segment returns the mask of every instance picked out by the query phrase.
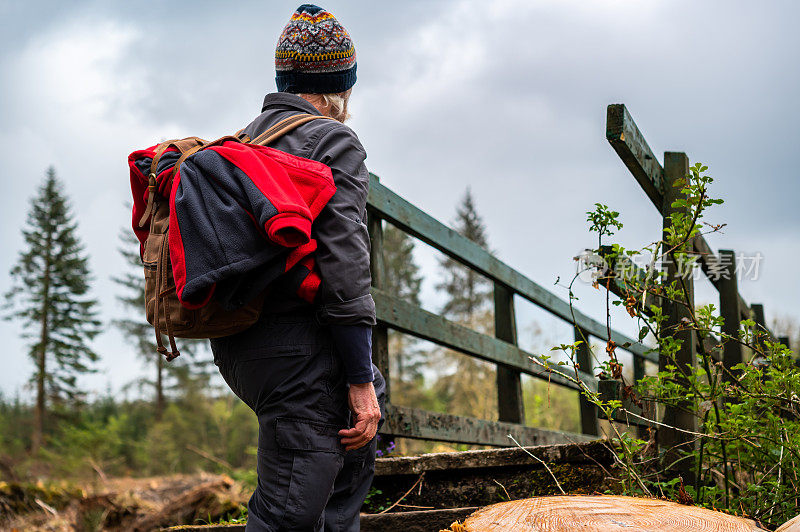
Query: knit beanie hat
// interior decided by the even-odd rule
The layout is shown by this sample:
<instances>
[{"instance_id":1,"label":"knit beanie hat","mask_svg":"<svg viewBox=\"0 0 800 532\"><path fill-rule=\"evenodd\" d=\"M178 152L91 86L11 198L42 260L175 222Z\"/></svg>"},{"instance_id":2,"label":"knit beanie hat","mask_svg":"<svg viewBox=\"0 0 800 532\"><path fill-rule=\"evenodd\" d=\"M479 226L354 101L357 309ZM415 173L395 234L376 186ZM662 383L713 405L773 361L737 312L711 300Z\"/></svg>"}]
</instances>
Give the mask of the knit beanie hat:
<instances>
[{"instance_id":1,"label":"knit beanie hat","mask_svg":"<svg viewBox=\"0 0 800 532\"><path fill-rule=\"evenodd\" d=\"M356 56L353 43L347 31L330 12L311 4L303 4L297 9L284 29L278 41L275 57L277 89L281 92L321 94L341 93L349 89L356 83Z\"/></svg>"}]
</instances>

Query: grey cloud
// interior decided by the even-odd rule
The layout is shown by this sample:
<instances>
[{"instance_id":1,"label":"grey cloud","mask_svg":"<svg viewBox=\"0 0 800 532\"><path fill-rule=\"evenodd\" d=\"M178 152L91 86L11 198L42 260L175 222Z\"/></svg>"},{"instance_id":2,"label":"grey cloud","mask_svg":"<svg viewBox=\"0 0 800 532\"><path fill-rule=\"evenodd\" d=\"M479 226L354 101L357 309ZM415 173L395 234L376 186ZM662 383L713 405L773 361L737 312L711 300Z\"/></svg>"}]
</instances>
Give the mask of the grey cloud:
<instances>
[{"instance_id":1,"label":"grey cloud","mask_svg":"<svg viewBox=\"0 0 800 532\"><path fill-rule=\"evenodd\" d=\"M793 158L798 142L799 38L790 26L800 12L800 5L787 1L766 3L665 1L588 3L575 1L419 2L401 3L329 2L321 4L339 16L356 40L360 73L353 100L353 126L369 151L368 165L386 184L443 221L448 221L465 186L471 186L488 224L492 245L502 258L545 286L573 272L572 255L593 242L585 230L584 213L597 200L621 209L626 226L618 238L628 246L658 238L661 220L604 139L605 105L626 102L655 152L680 149L710 165L717 193L727 200L708 220L728 222L727 232L710 237L713 246L765 253L763 278L742 287L749 300L765 302L768 315L792 311L799 292L793 265L798 260L800 217L794 204L800 191ZM195 2L190 10L175 2L10 2L0 8L12 22L0 37L0 155L4 162L1 236L5 249L18 249L27 200L47 165L53 162L67 183L90 252L105 320L118 315L109 275L123 267L114 250L118 228L129 224L122 206L128 195L125 157L130 150L171 135L219 136L239 128L258 112L263 93L273 88L272 51L277 36L298 2ZM41 98L57 94L59 87L31 87L17 75L45 76L35 65L19 63L18 58L39 44L69 34L71 28L80 34L117 28L130 36L113 56L89 69L99 81L120 84L74 109ZM110 332L98 339L106 373L90 382L97 389L109 378L116 388L140 370L117 333ZM14 326L0 323L0 333L10 341L4 357L12 371L0 377L0 390L14 390L28 373ZM426 268L425 304L434 309L440 297L433 289L437 276L435 256L421 247L419 254ZM592 290L582 295L581 308L602 318L604 301ZM13 253L0 257L0 290L6 290ZM550 330L569 331L527 309L519 320L539 319ZM80 89L80 80L66 79L65 88ZM82 153L89 148L96 154L88 160Z\"/></svg>"}]
</instances>

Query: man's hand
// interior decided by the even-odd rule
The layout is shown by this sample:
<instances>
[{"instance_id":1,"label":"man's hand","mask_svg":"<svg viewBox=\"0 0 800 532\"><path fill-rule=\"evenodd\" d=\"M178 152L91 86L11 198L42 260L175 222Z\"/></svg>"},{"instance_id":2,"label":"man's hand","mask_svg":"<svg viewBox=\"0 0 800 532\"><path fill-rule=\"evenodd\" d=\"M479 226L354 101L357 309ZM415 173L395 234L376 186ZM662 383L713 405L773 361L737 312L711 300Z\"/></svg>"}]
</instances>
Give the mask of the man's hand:
<instances>
[{"instance_id":1,"label":"man's hand","mask_svg":"<svg viewBox=\"0 0 800 532\"><path fill-rule=\"evenodd\" d=\"M354 416L354 428L340 430L338 434L342 437L341 443L345 446L347 451L357 449L369 443L376 434L381 414L373 383L351 384L349 390L349 403Z\"/></svg>"}]
</instances>

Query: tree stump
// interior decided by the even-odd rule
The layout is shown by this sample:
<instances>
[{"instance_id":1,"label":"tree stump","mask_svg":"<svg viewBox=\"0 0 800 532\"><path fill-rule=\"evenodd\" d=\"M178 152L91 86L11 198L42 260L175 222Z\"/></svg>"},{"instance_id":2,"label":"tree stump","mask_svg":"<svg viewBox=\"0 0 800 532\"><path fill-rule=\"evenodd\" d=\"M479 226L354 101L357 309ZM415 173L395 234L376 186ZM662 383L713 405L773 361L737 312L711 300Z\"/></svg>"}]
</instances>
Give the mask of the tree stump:
<instances>
[{"instance_id":1,"label":"tree stump","mask_svg":"<svg viewBox=\"0 0 800 532\"><path fill-rule=\"evenodd\" d=\"M800 515L799 515L788 521L779 527L775 532L800 532Z\"/></svg>"},{"instance_id":2,"label":"tree stump","mask_svg":"<svg viewBox=\"0 0 800 532\"><path fill-rule=\"evenodd\" d=\"M634 532L749 532L766 530L751 520L701 508L661 500L619 496L553 496L526 499L495 504L479 510L466 519L463 525L456 525L453 529L468 532L566 532L578 530L589 532L627 531Z\"/></svg>"}]
</instances>

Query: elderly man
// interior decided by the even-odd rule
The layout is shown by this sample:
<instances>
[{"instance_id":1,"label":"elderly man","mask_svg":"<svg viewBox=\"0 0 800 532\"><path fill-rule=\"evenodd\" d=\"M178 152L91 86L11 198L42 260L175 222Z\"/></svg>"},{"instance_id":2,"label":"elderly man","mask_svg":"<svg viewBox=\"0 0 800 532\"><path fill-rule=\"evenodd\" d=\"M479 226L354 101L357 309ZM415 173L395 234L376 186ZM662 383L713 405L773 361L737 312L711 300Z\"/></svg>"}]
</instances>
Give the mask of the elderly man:
<instances>
[{"instance_id":1,"label":"elderly man","mask_svg":"<svg viewBox=\"0 0 800 532\"><path fill-rule=\"evenodd\" d=\"M331 13L308 3L298 8L280 36L276 50L277 92L266 95L261 114L242 132L254 138L287 117L300 114L324 115L336 120L319 119L304 123L270 145L278 150L322 162L331 168L337 191L314 223L311 236L317 240L316 262L322 282L313 305L297 297L292 287L272 288L258 323L242 333L211 341L216 365L233 391L257 414L260 428L257 459L258 485L249 502L248 531L359 531L359 512L373 478L376 443L374 438L380 424L385 382L371 361L371 328L375 321L375 306L370 294L369 241L365 222L368 173L364 163L367 154L353 131L342 123L348 117L347 102L356 79L356 53L349 35Z\"/></svg>"}]
</instances>

